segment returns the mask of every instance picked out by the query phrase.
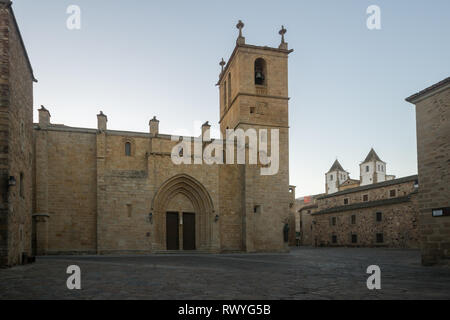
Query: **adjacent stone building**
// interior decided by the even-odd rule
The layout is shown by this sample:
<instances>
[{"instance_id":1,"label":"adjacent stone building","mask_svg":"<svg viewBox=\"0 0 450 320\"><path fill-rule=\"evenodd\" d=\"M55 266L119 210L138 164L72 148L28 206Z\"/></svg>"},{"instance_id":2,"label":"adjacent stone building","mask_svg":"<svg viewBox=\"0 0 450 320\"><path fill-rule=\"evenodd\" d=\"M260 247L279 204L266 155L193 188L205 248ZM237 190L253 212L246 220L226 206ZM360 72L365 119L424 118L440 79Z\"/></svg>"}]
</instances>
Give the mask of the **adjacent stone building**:
<instances>
[{"instance_id":1,"label":"adjacent stone building","mask_svg":"<svg viewBox=\"0 0 450 320\"><path fill-rule=\"evenodd\" d=\"M399 248L417 248L419 243L418 216L418 176L412 176L398 179L386 174L386 162L382 161L373 149L372 149L360 166L361 174L361 180L350 179L349 174L337 160L326 175L326 189L327 193L298 199L296 203L297 227L299 234L299 244L307 246L357 246L372 247L379 246Z\"/></svg>"},{"instance_id":2,"label":"adjacent stone building","mask_svg":"<svg viewBox=\"0 0 450 320\"><path fill-rule=\"evenodd\" d=\"M0 0L0 266L9 266L27 262L32 253L31 241L32 235L32 168L33 152L32 148L33 104L33 84L35 80L29 59L9 0Z\"/></svg>"},{"instance_id":3,"label":"adjacent stone building","mask_svg":"<svg viewBox=\"0 0 450 320\"><path fill-rule=\"evenodd\" d=\"M317 198L317 208L311 213L312 221L312 230L313 244L317 246L380 246L400 248L418 248L419 243L417 197L417 176L412 176L354 188L329 195L324 195Z\"/></svg>"},{"instance_id":4,"label":"adjacent stone building","mask_svg":"<svg viewBox=\"0 0 450 320\"><path fill-rule=\"evenodd\" d=\"M264 134L270 142L275 129L279 137L279 170L274 175L262 175L261 171L268 166L260 161L256 164L207 164L182 148L180 154L192 160L194 164L175 164L171 156L174 149L184 137L174 140L172 136L159 132L159 121L154 117L149 124L149 131L145 133L108 130L108 117L102 111L98 116L98 129L76 128L52 124L50 111L43 107L39 111L39 121L34 128L35 166L34 197L33 203L36 231L35 248L36 254L74 254L143 253L185 250L196 250L204 252L282 252L288 250L288 227L292 217L295 191L289 184L288 56L291 52L284 41L284 27L282 42L278 48L248 45L242 35L243 23L240 22L237 43L228 63L223 62L218 84L220 95L220 129L225 138L227 130L255 129L260 139ZM224 141L211 139L209 133L210 125L206 122L202 128L202 137L188 137L193 141L200 141L200 147L204 150L222 145ZM277 151L274 144L269 143L267 157ZM246 161L252 151L247 144L235 148L247 148ZM219 148L214 151L227 157L230 153ZM195 149L197 145L190 141L189 146ZM231 157L238 157L236 151Z\"/></svg>"},{"instance_id":5,"label":"adjacent stone building","mask_svg":"<svg viewBox=\"0 0 450 320\"><path fill-rule=\"evenodd\" d=\"M449 263L450 255L450 77L408 98L407 101L416 105L418 155L418 168L420 185L419 190L419 200L422 260L424 265L432 265L438 263Z\"/></svg>"}]
</instances>

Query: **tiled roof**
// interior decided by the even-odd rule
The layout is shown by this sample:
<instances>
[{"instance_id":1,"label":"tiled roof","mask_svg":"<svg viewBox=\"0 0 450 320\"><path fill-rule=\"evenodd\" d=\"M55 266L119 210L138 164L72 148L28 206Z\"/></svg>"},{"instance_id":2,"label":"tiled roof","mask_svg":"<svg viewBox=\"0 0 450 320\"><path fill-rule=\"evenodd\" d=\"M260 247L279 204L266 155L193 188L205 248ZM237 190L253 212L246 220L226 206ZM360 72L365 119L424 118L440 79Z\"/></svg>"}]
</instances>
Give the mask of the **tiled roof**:
<instances>
[{"instance_id":1,"label":"tiled roof","mask_svg":"<svg viewBox=\"0 0 450 320\"><path fill-rule=\"evenodd\" d=\"M330 169L329 172L336 171L345 171L341 165L338 160L336 160Z\"/></svg>"},{"instance_id":2,"label":"tiled roof","mask_svg":"<svg viewBox=\"0 0 450 320\"><path fill-rule=\"evenodd\" d=\"M383 162L379 157L373 148L372 148L368 155L367 156L363 163L369 162L372 161L378 161Z\"/></svg>"}]
</instances>

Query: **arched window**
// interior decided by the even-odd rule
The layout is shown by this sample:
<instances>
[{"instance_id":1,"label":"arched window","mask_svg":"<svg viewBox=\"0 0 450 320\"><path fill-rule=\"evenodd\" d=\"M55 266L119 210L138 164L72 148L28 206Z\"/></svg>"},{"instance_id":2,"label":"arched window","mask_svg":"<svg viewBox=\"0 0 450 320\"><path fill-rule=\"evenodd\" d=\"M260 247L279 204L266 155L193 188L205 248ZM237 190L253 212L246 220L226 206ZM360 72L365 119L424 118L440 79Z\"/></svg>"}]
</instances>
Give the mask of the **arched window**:
<instances>
[{"instance_id":1,"label":"arched window","mask_svg":"<svg viewBox=\"0 0 450 320\"><path fill-rule=\"evenodd\" d=\"M259 58L255 60L255 65L254 69L255 73L255 85L265 85L266 83L266 63L264 59L260 58Z\"/></svg>"},{"instance_id":2,"label":"arched window","mask_svg":"<svg viewBox=\"0 0 450 320\"><path fill-rule=\"evenodd\" d=\"M22 171L20 174L20 180L19 191L20 197L24 198L24 174Z\"/></svg>"},{"instance_id":3,"label":"arched window","mask_svg":"<svg viewBox=\"0 0 450 320\"><path fill-rule=\"evenodd\" d=\"M131 144L130 142L126 142L125 145L125 155L129 157L131 156Z\"/></svg>"}]
</instances>

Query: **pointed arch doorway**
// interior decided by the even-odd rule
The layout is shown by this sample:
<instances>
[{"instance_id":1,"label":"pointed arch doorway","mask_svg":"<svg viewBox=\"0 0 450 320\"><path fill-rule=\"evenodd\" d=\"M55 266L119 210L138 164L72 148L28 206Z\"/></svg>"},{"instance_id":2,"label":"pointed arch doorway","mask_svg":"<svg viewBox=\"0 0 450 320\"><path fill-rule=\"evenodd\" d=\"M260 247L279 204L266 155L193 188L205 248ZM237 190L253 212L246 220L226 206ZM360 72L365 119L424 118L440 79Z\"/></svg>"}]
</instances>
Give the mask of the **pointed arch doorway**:
<instances>
[{"instance_id":1,"label":"pointed arch doorway","mask_svg":"<svg viewBox=\"0 0 450 320\"><path fill-rule=\"evenodd\" d=\"M214 211L213 204L208 192L202 184L193 178L185 174L181 174L168 179L159 189L154 197L152 206L154 219L155 220L153 245L155 250L210 250L212 243L212 231L214 220Z\"/></svg>"}]
</instances>

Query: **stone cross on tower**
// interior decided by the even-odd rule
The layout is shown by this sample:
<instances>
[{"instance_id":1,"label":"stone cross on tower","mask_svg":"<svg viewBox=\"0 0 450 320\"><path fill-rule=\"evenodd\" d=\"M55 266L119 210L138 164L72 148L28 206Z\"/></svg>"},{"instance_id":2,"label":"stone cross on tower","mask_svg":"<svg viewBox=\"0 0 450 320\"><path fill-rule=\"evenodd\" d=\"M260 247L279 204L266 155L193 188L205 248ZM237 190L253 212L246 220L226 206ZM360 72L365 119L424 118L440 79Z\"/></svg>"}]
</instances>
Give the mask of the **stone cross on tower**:
<instances>
[{"instance_id":1,"label":"stone cross on tower","mask_svg":"<svg viewBox=\"0 0 450 320\"><path fill-rule=\"evenodd\" d=\"M280 34L282 38L281 39L281 43L279 47L280 49L284 49L287 50L288 45L285 41L285 34L287 33L287 29L283 28L285 27L283 25L281 29L279 32L279 34Z\"/></svg>"},{"instance_id":2,"label":"stone cross on tower","mask_svg":"<svg viewBox=\"0 0 450 320\"><path fill-rule=\"evenodd\" d=\"M243 37L242 30L244 27L245 25L240 19L238 23L236 26L237 29L239 29L239 35L237 40L237 44L239 45L241 44L245 44L245 37Z\"/></svg>"}]
</instances>

